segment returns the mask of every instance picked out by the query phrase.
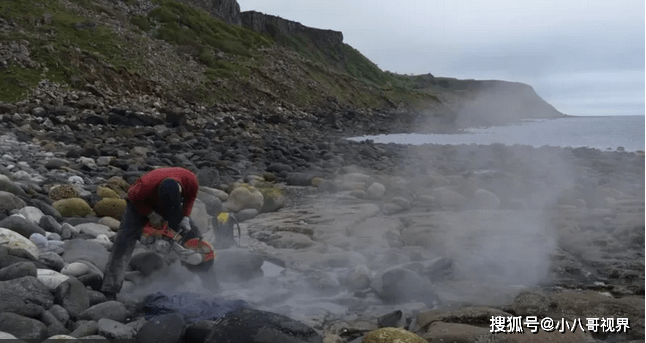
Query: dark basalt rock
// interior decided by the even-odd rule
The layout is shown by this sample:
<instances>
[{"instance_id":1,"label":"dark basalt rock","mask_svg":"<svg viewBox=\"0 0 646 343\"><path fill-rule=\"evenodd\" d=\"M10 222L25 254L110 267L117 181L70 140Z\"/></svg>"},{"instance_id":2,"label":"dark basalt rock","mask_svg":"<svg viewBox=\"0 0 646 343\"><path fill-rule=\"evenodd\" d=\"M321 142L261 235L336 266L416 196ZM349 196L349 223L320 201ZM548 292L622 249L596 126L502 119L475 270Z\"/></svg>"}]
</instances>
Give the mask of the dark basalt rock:
<instances>
[{"instance_id":1,"label":"dark basalt rock","mask_svg":"<svg viewBox=\"0 0 646 343\"><path fill-rule=\"evenodd\" d=\"M305 343L322 343L322 338L314 329L302 323L285 316L279 314L247 308L242 308L231 312L226 315L217 323L213 327L203 342L206 343Z\"/></svg>"}]
</instances>

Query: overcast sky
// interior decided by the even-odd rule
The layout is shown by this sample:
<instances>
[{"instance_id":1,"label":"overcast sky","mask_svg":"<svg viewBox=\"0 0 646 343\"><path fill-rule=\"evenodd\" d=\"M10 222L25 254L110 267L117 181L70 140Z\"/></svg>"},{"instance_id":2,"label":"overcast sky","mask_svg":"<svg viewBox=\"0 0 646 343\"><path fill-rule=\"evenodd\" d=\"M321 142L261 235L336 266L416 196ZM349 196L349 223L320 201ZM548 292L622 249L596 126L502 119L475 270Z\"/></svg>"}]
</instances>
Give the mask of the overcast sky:
<instances>
[{"instance_id":1,"label":"overcast sky","mask_svg":"<svg viewBox=\"0 0 646 343\"><path fill-rule=\"evenodd\" d=\"M563 113L574 115L644 115L645 9L643 0L488 0L463 0L459 1L431 0L238 0L242 11L253 10L295 21L311 27L342 31L346 43L357 49L382 69L405 74L426 74L464 79L493 79L523 82L532 85L537 93Z\"/></svg>"}]
</instances>

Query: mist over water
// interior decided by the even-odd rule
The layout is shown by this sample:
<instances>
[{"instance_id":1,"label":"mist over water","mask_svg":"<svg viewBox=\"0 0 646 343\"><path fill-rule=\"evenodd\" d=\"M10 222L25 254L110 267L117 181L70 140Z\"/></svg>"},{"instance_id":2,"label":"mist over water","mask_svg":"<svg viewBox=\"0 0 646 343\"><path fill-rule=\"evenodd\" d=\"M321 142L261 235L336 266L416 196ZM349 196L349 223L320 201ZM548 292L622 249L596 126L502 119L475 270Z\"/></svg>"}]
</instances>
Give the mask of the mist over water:
<instances>
[{"instance_id":1,"label":"mist over water","mask_svg":"<svg viewBox=\"0 0 646 343\"><path fill-rule=\"evenodd\" d=\"M355 137L349 139L360 141L369 139L377 143L387 143L419 145L424 144L449 144L453 145L466 144L481 144L485 145L497 143L508 145L527 145L535 147L545 146L564 147L589 147L601 150L614 149L624 147L626 151L644 150L644 116L596 116L594 117L572 117L553 119L541 119L527 120L520 124L482 128L472 128L464 129L464 133L454 134L396 134Z\"/></svg>"}]
</instances>

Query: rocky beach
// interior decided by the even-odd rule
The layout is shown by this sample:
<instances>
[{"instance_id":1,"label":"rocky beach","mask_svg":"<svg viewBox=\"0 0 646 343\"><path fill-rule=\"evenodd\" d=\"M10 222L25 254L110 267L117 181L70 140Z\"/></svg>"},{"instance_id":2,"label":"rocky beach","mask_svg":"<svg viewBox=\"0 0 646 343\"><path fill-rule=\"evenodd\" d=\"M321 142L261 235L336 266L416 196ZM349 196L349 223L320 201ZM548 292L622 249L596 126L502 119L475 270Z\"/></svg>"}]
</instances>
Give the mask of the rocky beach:
<instances>
[{"instance_id":1,"label":"rocky beach","mask_svg":"<svg viewBox=\"0 0 646 343\"><path fill-rule=\"evenodd\" d=\"M565 116L538 96L531 86L513 82L465 80L384 72L344 41L342 32L310 28L299 23L253 11L241 12L236 1L171 0L37 0L0 2L0 338L39 342L50 339L125 340L140 342L277 342L374 343L407 342L644 342L644 198L644 151L516 145L401 145L349 140L357 136L395 133L456 132L466 127L506 124L532 118L559 118ZM166 262L138 243L118 299L109 301L100 290L104 271L126 203L122 196L142 174L163 166L184 167L196 173L200 188L191 216L217 254L212 268L206 271ZM222 238L217 218L223 212L237 217L232 245Z\"/></svg>"},{"instance_id":2,"label":"rocky beach","mask_svg":"<svg viewBox=\"0 0 646 343\"><path fill-rule=\"evenodd\" d=\"M323 108L316 114L290 109L267 110L239 107L170 107L153 98L131 99L132 107L116 106L88 91L65 92L43 82L30 100L0 106L2 161L0 185L2 200L0 278L0 330L3 338L46 339L51 337L125 339L150 342L166 337L175 342L216 342L238 339L261 342L390 342L396 338L408 342L607 342L644 341L644 153L593 149L489 145L435 145L407 146L343 140L360 132L399 130L391 112L367 116L348 116L349 108ZM217 245L213 219L223 210L237 215L243 232L236 246L216 250L217 260L208 276L198 277L177 263L152 272L149 253L138 247L118 301L107 301L99 289L105 265L125 202L118 197L144 172L166 165L188 167L198 175L201 189L192 215L206 238ZM529 317L582 323L578 330L509 333L494 330L493 318ZM628 319L629 330L587 329L587 318Z\"/></svg>"}]
</instances>

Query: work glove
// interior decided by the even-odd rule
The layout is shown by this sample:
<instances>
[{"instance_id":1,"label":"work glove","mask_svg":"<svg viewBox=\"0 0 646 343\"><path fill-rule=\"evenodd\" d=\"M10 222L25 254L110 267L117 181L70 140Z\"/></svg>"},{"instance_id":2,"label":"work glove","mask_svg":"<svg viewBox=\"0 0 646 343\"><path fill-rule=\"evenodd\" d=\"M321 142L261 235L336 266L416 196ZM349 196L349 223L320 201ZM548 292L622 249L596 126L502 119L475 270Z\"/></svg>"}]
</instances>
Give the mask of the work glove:
<instances>
[{"instance_id":1,"label":"work glove","mask_svg":"<svg viewBox=\"0 0 646 343\"><path fill-rule=\"evenodd\" d=\"M180 223L179 228L179 232L181 236L184 236L189 233L191 229L189 217L185 216Z\"/></svg>"},{"instance_id":2,"label":"work glove","mask_svg":"<svg viewBox=\"0 0 646 343\"><path fill-rule=\"evenodd\" d=\"M152 211L147 215L149 223L156 228L160 228L162 227L164 222L164 218L160 215L153 211Z\"/></svg>"}]
</instances>

